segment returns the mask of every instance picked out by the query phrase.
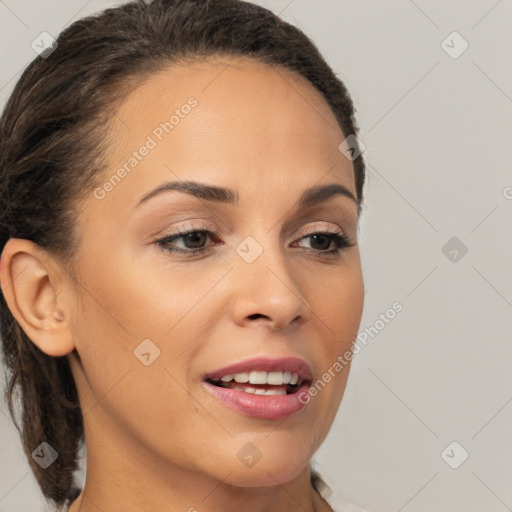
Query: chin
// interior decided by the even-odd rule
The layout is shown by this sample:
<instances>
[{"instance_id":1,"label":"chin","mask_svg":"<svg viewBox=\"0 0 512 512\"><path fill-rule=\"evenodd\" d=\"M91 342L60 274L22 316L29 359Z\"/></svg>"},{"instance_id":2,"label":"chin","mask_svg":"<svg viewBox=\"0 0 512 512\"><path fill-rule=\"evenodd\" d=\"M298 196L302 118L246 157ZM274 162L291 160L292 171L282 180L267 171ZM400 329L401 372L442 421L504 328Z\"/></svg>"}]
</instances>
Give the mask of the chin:
<instances>
[{"instance_id":1,"label":"chin","mask_svg":"<svg viewBox=\"0 0 512 512\"><path fill-rule=\"evenodd\" d=\"M279 485L283 485L291 481L301 473L309 463L307 460L301 467L294 468L277 466L273 465L268 465L257 470L255 468L244 470L239 469L230 474L228 478L224 480L224 483L237 487L249 488L268 487Z\"/></svg>"},{"instance_id":2,"label":"chin","mask_svg":"<svg viewBox=\"0 0 512 512\"><path fill-rule=\"evenodd\" d=\"M250 460L251 448L248 441L245 452L236 452L235 457L225 461L220 479L225 478L227 472L231 471L228 478L223 481L227 484L239 487L266 487L285 484L295 478L309 466L311 458L311 453L299 450L296 443L290 443L288 449L281 444L279 449L267 445L267 450L262 450L261 458ZM252 456L259 457L255 448ZM248 461L243 462L246 456Z\"/></svg>"}]
</instances>

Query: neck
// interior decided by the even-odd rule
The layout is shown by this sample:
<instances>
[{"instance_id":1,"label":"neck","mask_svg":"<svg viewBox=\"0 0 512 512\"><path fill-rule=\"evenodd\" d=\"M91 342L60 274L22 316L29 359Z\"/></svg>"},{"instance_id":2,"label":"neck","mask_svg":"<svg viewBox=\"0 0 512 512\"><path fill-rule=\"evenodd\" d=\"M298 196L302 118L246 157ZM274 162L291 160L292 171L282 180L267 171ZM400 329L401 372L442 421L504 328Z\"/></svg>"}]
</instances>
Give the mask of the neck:
<instances>
[{"instance_id":1,"label":"neck","mask_svg":"<svg viewBox=\"0 0 512 512\"><path fill-rule=\"evenodd\" d=\"M183 493L176 493L176 489L170 490L169 494L175 501L171 501L158 507L153 499L144 493L148 498L142 506L140 502L140 494L132 496L133 488L128 487L122 495L115 493L96 493L94 484L87 482L80 494L66 512L98 512L98 510L106 510L113 511L122 510L126 512L134 511L171 512L179 511L196 512L209 512L241 510L255 512L295 512L299 506L303 512L333 512L331 508L323 498L311 487L309 496L305 499L291 493L289 484L276 489L268 488L263 489L264 495L254 489L238 489L234 492L228 492L222 482L218 482L219 487L222 487L222 492L217 493L219 488L212 490L211 494L215 493L217 500L207 494L201 499L189 497L184 499ZM127 505L127 499L135 498L135 504ZM196 505L184 508L184 502L189 504L193 503Z\"/></svg>"},{"instance_id":2,"label":"neck","mask_svg":"<svg viewBox=\"0 0 512 512\"><path fill-rule=\"evenodd\" d=\"M167 460L159 460L156 456L148 461L147 454L133 447L129 450L119 449L119 444L106 442L104 437L97 440L86 432L87 446L87 468L86 481L82 492L69 508L69 512L96 512L100 511L147 512L240 512L295 512L299 509L304 512L333 512L329 506L312 486L310 480L311 469L309 464L293 479L285 483L259 487L240 487L229 483L229 474L222 480L197 472L174 466ZM128 458L125 453L131 453Z\"/></svg>"}]
</instances>

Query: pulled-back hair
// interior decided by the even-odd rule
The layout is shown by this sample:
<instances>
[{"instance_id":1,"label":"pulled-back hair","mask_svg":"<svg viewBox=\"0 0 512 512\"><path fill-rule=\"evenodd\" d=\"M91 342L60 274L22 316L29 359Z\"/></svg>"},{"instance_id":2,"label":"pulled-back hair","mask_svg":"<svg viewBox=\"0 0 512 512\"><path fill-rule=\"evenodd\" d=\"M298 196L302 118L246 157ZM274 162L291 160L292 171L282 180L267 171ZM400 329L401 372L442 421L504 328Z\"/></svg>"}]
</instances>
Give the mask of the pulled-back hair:
<instances>
[{"instance_id":1,"label":"pulled-back hair","mask_svg":"<svg viewBox=\"0 0 512 512\"><path fill-rule=\"evenodd\" d=\"M160 69L180 63L217 56L233 57L242 56L295 72L304 77L320 92L330 107L344 135L357 134L353 103L347 89L323 58L314 44L303 32L279 18L269 10L242 0L155 0L151 2L133 1L77 21L63 31L57 39L57 47L51 54L36 57L24 71L7 102L0 121L0 253L10 238L28 239L71 265L78 240L74 227L81 200L96 186L106 161L108 123L127 94ZM84 425L77 391L67 356L51 357L40 350L26 335L8 308L4 296L0 293L0 332L7 375L6 398L11 416L20 433L25 454L44 496L61 510L75 485L74 473L79 467L79 451L84 442ZM45 470L31 457L32 452L43 442L49 442L59 457ZM353 161L357 199L361 207L366 166L361 155ZM21 416L21 426L16 419L17 411Z\"/></svg>"}]
</instances>

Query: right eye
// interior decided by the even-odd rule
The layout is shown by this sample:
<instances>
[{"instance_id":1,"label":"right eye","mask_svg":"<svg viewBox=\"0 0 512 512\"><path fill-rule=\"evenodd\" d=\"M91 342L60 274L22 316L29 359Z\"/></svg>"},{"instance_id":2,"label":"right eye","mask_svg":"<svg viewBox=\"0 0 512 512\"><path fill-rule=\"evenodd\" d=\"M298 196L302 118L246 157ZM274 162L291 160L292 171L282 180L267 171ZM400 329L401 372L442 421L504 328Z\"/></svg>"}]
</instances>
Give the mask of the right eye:
<instances>
[{"instance_id":1,"label":"right eye","mask_svg":"<svg viewBox=\"0 0 512 512\"><path fill-rule=\"evenodd\" d=\"M180 253L188 255L196 254L204 251L210 248L212 246L204 246L208 238L212 238L214 233L208 230L189 230L179 231L156 241L156 242L162 249L171 253ZM182 241L182 246L180 247L173 242Z\"/></svg>"}]
</instances>

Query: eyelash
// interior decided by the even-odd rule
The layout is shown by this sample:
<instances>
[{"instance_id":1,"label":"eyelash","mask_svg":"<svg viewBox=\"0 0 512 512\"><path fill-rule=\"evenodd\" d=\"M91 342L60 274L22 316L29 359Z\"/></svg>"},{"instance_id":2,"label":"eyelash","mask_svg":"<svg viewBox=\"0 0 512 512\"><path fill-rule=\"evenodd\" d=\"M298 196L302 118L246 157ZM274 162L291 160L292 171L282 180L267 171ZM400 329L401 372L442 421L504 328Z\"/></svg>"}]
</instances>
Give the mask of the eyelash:
<instances>
[{"instance_id":1,"label":"eyelash","mask_svg":"<svg viewBox=\"0 0 512 512\"><path fill-rule=\"evenodd\" d=\"M192 256L208 250L212 246L184 250L169 246L168 244L174 241L182 238L189 234L198 233L206 234L212 240L214 233L207 229L192 229L184 228L179 230L175 233L158 240L156 242L161 248L163 250L170 253L176 253L185 254L188 256ZM314 231L302 237L300 240L306 239L316 235L324 236L330 239L334 244L336 248L326 251L311 249L308 249L320 255L328 255L333 256L340 253L340 251L346 248L351 247L356 244L351 242L346 234L326 231Z\"/></svg>"}]
</instances>

